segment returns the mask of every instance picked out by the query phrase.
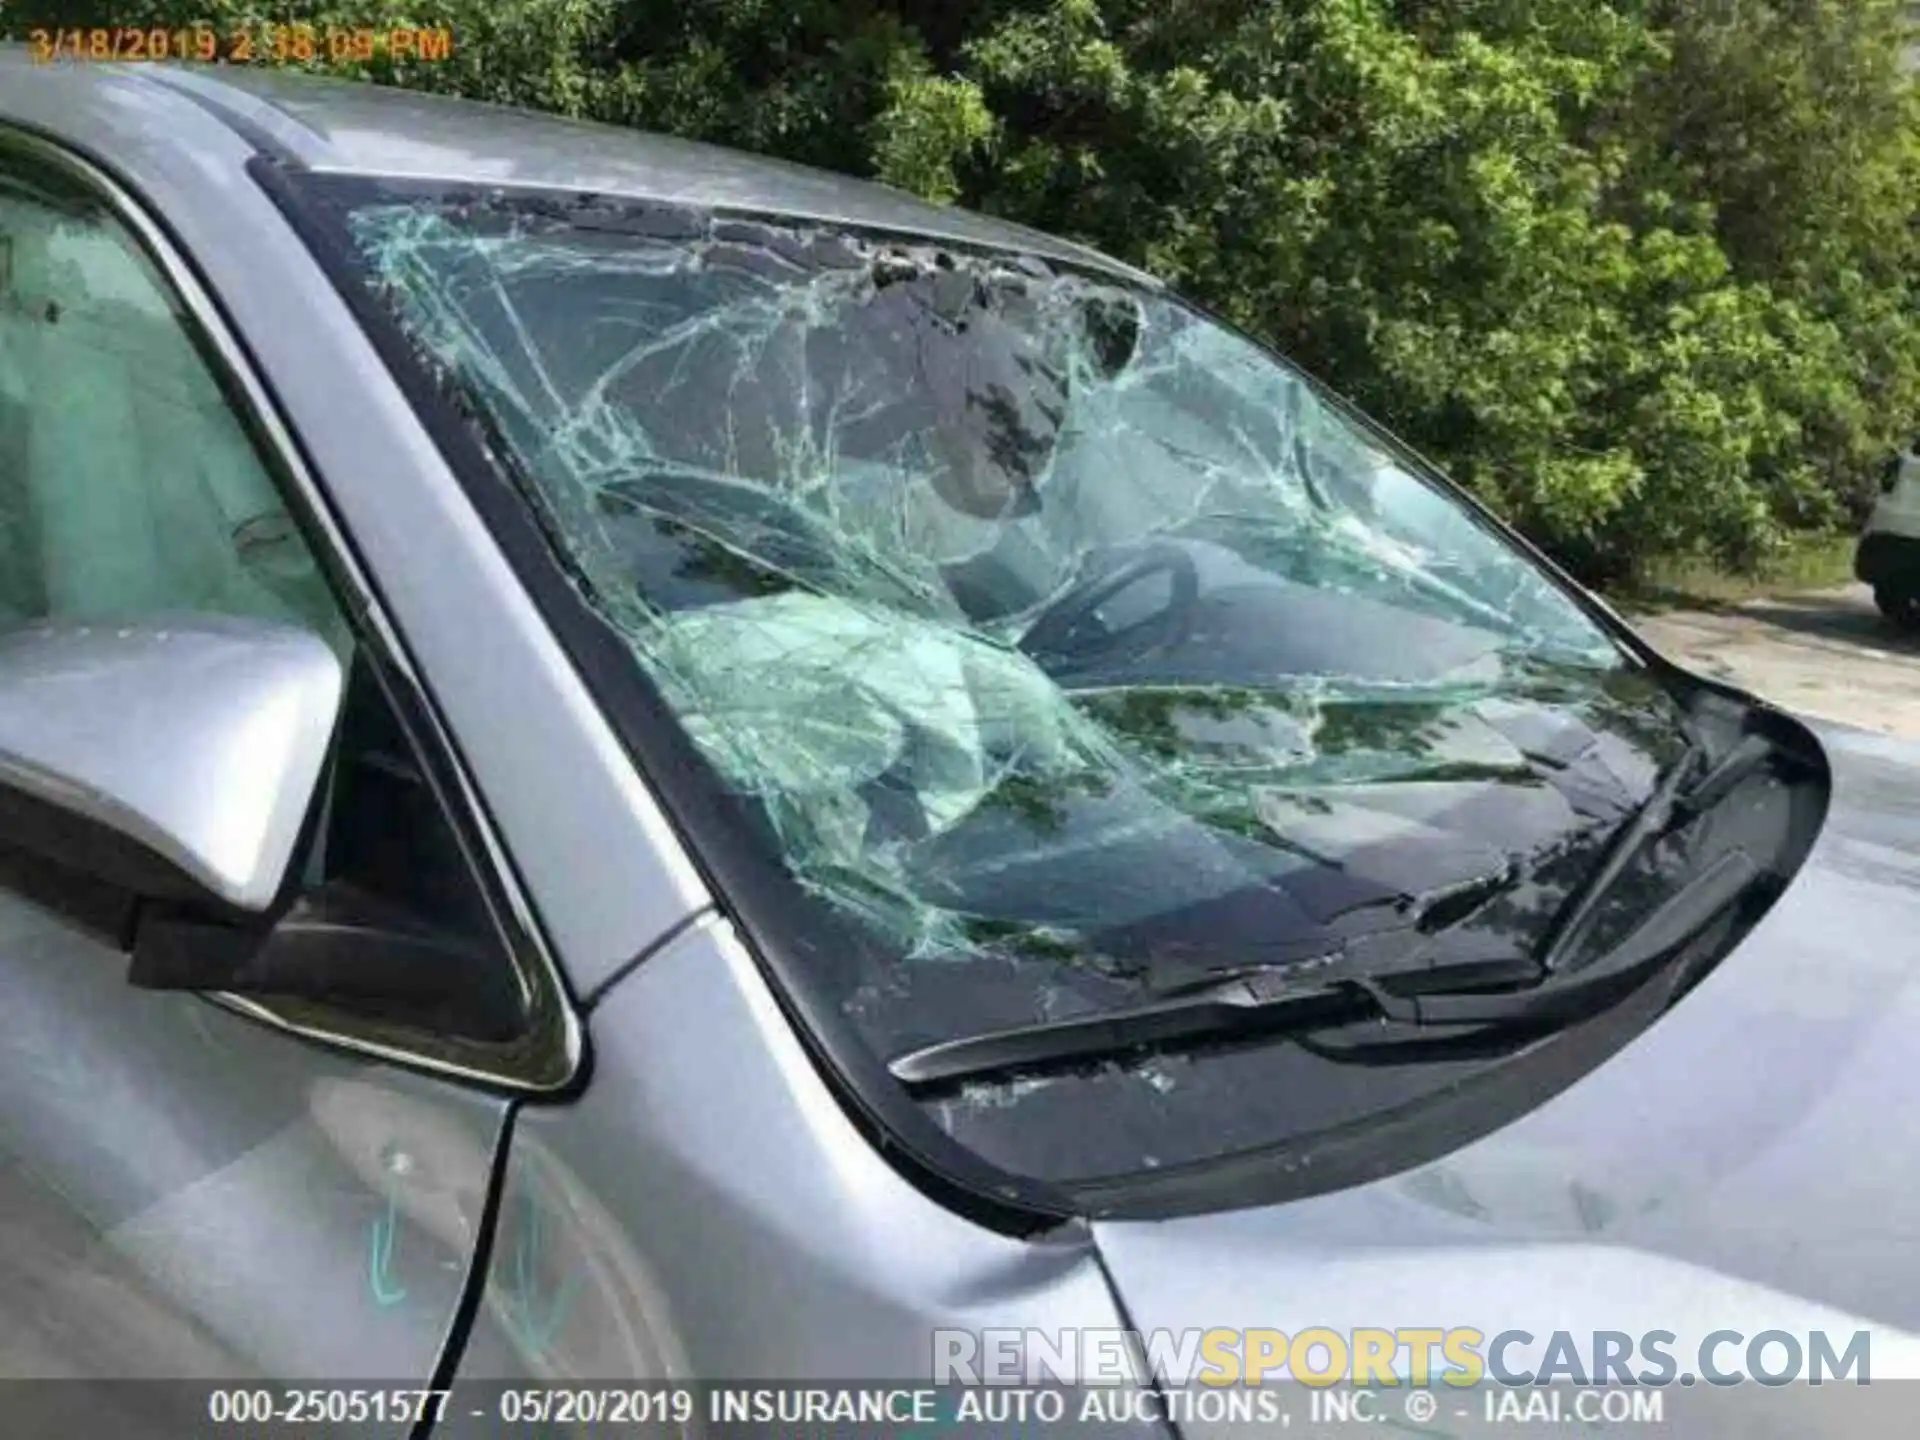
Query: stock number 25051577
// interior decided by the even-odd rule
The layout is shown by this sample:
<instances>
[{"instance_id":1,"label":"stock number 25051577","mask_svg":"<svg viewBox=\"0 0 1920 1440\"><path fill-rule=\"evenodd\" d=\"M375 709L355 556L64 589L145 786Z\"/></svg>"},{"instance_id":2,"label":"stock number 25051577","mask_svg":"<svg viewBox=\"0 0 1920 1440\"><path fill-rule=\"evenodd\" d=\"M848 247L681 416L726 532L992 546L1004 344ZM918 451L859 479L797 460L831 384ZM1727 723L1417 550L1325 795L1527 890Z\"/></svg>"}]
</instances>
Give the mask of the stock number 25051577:
<instances>
[{"instance_id":1,"label":"stock number 25051577","mask_svg":"<svg viewBox=\"0 0 1920 1440\"><path fill-rule=\"evenodd\" d=\"M276 1387L217 1387L208 1393L207 1418L216 1425L337 1425L389 1423L412 1426L423 1419L438 1420L448 1394L447 1390L400 1388Z\"/></svg>"}]
</instances>

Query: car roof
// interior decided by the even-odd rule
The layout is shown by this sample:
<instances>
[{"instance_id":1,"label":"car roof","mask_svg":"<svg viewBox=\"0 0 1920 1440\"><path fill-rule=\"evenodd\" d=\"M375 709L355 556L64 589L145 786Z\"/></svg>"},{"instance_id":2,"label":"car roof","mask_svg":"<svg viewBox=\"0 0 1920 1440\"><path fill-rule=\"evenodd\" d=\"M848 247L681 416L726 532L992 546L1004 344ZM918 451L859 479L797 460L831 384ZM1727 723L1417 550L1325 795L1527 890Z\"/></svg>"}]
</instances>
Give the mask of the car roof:
<instances>
[{"instance_id":1,"label":"car roof","mask_svg":"<svg viewBox=\"0 0 1920 1440\"><path fill-rule=\"evenodd\" d=\"M1139 271L1073 242L954 207L937 205L890 187L713 145L457 98L258 66L55 62L36 70L60 69L77 105L86 103L88 90L145 88L152 99L167 91L216 115L251 143L318 171L444 180L455 183L557 189L773 214L1021 251L1123 275L1138 283L1158 283ZM0 45L0 97L4 96L9 68L34 64L20 45ZM152 144L169 144L163 127L156 127Z\"/></svg>"}]
</instances>

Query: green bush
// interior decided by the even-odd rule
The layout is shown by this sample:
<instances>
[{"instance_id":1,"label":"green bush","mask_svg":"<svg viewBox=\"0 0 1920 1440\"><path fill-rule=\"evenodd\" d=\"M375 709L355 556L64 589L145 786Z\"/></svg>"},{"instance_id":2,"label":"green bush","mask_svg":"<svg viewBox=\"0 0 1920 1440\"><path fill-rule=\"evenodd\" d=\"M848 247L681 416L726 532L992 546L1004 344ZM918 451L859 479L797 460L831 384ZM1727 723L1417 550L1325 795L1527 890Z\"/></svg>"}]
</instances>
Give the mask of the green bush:
<instances>
[{"instance_id":1,"label":"green bush","mask_svg":"<svg viewBox=\"0 0 1920 1440\"><path fill-rule=\"evenodd\" d=\"M456 41L445 64L374 62L318 67L718 141L841 169L1078 237L1155 271L1356 397L1589 578L1607 579L1674 556L1753 567L1798 535L1857 522L1877 459L1919 424L1920 110L1899 63L1906 36L1899 0L887 0L377 0L363 4L291 4L261 18L342 24L447 24ZM240 22L259 9L228 0L121 0L104 18Z\"/></svg>"}]
</instances>

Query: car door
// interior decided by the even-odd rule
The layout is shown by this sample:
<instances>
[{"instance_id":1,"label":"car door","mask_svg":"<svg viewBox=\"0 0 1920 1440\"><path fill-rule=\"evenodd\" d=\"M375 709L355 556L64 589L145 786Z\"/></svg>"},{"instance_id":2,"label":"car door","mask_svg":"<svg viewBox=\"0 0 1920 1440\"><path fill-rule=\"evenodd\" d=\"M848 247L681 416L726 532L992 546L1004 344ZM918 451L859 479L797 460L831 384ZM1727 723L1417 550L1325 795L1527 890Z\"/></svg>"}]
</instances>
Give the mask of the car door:
<instances>
[{"instance_id":1,"label":"car door","mask_svg":"<svg viewBox=\"0 0 1920 1440\"><path fill-rule=\"evenodd\" d=\"M440 1070L457 1070L462 1040L378 1015L132 988L124 956L80 924L57 885L0 832L0 1377L252 1379L426 1386L442 1358L476 1252L486 1187L507 1104L494 1094L320 1042L318 1036L378 1035L382 1054L438 1053ZM520 994L512 924L476 818L395 648L382 640L364 595L343 606L341 569L233 397L232 384L161 272L95 194L0 133L0 629L44 618L111 621L188 612L259 616L300 625L326 638L348 667L348 706L302 862L311 876L344 874L414 913L481 938L489 967L474 984ZM206 1426L204 1387L183 1387L158 1408L153 1391L65 1387L67 1433L191 1433ZM362 1434L410 1428L398 1408Z\"/></svg>"}]
</instances>

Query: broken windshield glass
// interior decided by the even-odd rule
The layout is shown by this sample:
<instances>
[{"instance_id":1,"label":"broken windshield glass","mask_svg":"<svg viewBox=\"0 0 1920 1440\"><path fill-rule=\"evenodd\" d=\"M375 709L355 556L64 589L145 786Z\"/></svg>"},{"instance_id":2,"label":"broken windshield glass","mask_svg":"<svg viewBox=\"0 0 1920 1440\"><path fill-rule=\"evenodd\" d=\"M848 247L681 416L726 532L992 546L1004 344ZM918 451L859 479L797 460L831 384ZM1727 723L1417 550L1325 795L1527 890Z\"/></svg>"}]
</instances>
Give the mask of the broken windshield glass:
<instances>
[{"instance_id":1,"label":"broken windshield glass","mask_svg":"<svg viewBox=\"0 0 1920 1440\"><path fill-rule=\"evenodd\" d=\"M539 513L586 599L615 630L726 787L758 808L795 883L884 942L895 964L844 999L879 1047L1108 1003L1230 964L1336 964L1354 938L1406 920L1417 897L1475 892L1523 860L1543 873L1633 809L1678 743L1663 696L1533 564L1283 362L1161 291L1026 256L649 204L385 191L345 212L357 252L404 330L486 429L494 455Z\"/></svg>"}]
</instances>

